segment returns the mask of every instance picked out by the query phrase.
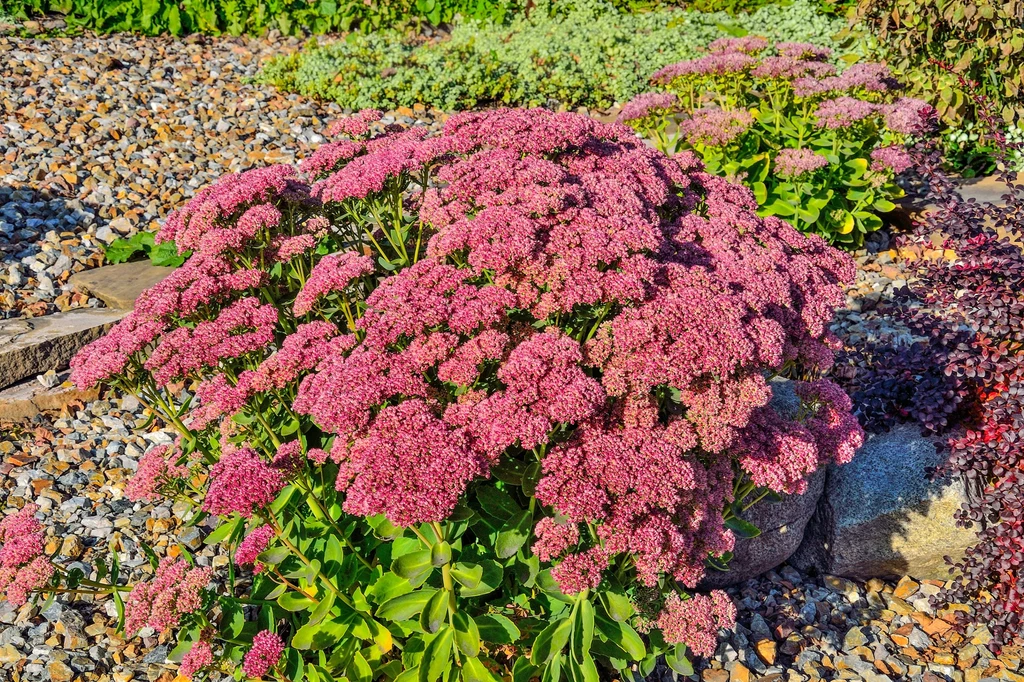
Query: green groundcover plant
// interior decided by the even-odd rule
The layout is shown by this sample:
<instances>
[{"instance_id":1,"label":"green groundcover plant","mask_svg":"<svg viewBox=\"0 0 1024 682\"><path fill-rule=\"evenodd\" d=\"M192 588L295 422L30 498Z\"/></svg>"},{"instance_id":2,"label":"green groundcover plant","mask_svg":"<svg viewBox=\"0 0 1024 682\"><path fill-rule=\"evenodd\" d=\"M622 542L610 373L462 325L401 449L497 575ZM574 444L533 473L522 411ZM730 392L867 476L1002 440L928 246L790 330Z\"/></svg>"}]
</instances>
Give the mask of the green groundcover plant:
<instances>
[{"instance_id":1,"label":"green groundcover plant","mask_svg":"<svg viewBox=\"0 0 1024 682\"><path fill-rule=\"evenodd\" d=\"M850 460L863 437L845 394L827 379L793 381L799 406L777 411L768 380L779 374L816 377L832 363L830 321L854 272L850 258L777 218L759 218L750 191L704 172L692 156L669 157L647 146L627 128L545 110L499 110L454 116L439 137L415 129L366 140L369 111L339 121L331 131L348 137L322 146L299 167L271 166L224 178L170 217L158 237L193 253L184 265L141 297L131 315L73 360L73 380L82 387L104 382L136 394L181 432L176 444L149 449L124 493L135 501L166 496L192 508L190 524L213 530L204 540L232 558L218 574L183 550L128 586L119 571L67 572L42 553L42 529L32 504L0 522L0 588L12 603L68 590L113 592L130 637L146 627L175 634L181 675L198 680L217 670L241 679L435 682L517 680L593 682L612 673L648 675L661 655L679 673L690 674L689 655L710 655L736 610L725 592L695 592L709 565L725 568L736 538L758 534L740 515L757 500L805 490L807 476L825 462Z\"/></svg>"},{"instance_id":2,"label":"green groundcover plant","mask_svg":"<svg viewBox=\"0 0 1024 682\"><path fill-rule=\"evenodd\" d=\"M762 215L783 216L802 231L820 234L831 242L850 247L861 246L866 235L884 224L878 214L894 210L893 199L904 195L894 178L914 165L905 145L933 130L934 108L921 100L896 96L900 87L884 64L856 63L839 74L827 60L830 49L806 43L772 43L761 37L715 40L704 57L669 65L652 75L651 82L664 91L641 94L624 107L619 118L653 140L665 152L694 151L712 173L740 180L754 191Z\"/></svg>"},{"instance_id":3,"label":"green groundcover plant","mask_svg":"<svg viewBox=\"0 0 1024 682\"><path fill-rule=\"evenodd\" d=\"M394 31L357 35L322 45L312 44L295 54L278 57L267 64L259 76L260 81L308 96L332 100L347 108L412 106L419 103L446 111L464 110L491 105L589 107L606 108L644 91L650 70L697 55L699 50L717 38L754 32L782 41L807 41L837 46L830 38L846 25L841 19L821 15L809 0L798 0L786 5L771 5L734 17L722 12L709 13L672 9L633 14L621 12L602 0L581 0L566 7L541 0L526 14L517 14L507 23L468 20L455 23L449 38L428 42Z\"/></svg>"},{"instance_id":4,"label":"green groundcover plant","mask_svg":"<svg viewBox=\"0 0 1024 682\"><path fill-rule=\"evenodd\" d=\"M200 33L215 34L262 34L273 28L287 35L320 34L358 29L368 31L413 21L437 24L451 21L457 16L503 21L508 13L520 8L514 1L498 0L389 0L370 2L355 0L186 0L179 2L168 0L0 0L0 16L25 19L49 13L63 14L69 26L102 32L139 32L147 35Z\"/></svg>"}]
</instances>

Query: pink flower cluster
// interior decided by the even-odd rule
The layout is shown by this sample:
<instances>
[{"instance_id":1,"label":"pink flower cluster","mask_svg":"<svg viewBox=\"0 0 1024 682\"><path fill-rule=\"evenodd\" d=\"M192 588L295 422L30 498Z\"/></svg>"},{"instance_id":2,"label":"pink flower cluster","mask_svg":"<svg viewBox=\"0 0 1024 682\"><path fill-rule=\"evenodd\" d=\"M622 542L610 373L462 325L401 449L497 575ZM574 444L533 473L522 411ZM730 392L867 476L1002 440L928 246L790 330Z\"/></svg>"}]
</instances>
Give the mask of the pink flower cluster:
<instances>
[{"instance_id":1,"label":"pink flower cluster","mask_svg":"<svg viewBox=\"0 0 1024 682\"><path fill-rule=\"evenodd\" d=\"M839 75L831 75L823 78L811 76L795 79L793 83L795 95L802 97L812 97L833 93L862 91L866 93L884 93L896 90L900 87L888 67L883 64L873 63L853 64Z\"/></svg>"},{"instance_id":2,"label":"pink flower cluster","mask_svg":"<svg viewBox=\"0 0 1024 682\"><path fill-rule=\"evenodd\" d=\"M266 281L266 272L252 268L236 269L227 256L198 254L191 258L160 282L144 291L136 302L135 312L151 319L166 322L191 315L204 308L228 300L239 293L258 288Z\"/></svg>"},{"instance_id":3,"label":"pink flower cluster","mask_svg":"<svg viewBox=\"0 0 1024 682\"><path fill-rule=\"evenodd\" d=\"M850 400L838 386L827 380L797 384L796 390L804 405L804 414L796 420L785 419L769 408L757 410L739 440L737 449L742 466L755 484L780 492L801 494L806 491L808 475L827 462L845 463L852 459L854 452L863 444L864 434L852 411Z\"/></svg>"},{"instance_id":4,"label":"pink flower cluster","mask_svg":"<svg viewBox=\"0 0 1024 682\"><path fill-rule=\"evenodd\" d=\"M364 109L351 116L344 116L336 120L328 129L328 135L332 137L341 136L346 136L355 138L366 135L369 131L369 124L373 122L378 121L384 116L382 111L374 109Z\"/></svg>"},{"instance_id":5,"label":"pink flower cluster","mask_svg":"<svg viewBox=\"0 0 1024 682\"><path fill-rule=\"evenodd\" d=\"M721 627L731 627L736 617L736 607L725 592L716 590L707 595L696 594L685 600L681 599L678 594L672 593L667 597L663 612L658 616L656 624L669 644L684 643L697 655L708 657L713 655L717 647L716 634Z\"/></svg>"},{"instance_id":6,"label":"pink flower cluster","mask_svg":"<svg viewBox=\"0 0 1024 682\"><path fill-rule=\"evenodd\" d=\"M242 668L245 675L251 679L261 679L277 664L284 650L284 644L280 636L267 630L263 630L254 636L252 648L244 655Z\"/></svg>"},{"instance_id":7,"label":"pink flower cluster","mask_svg":"<svg viewBox=\"0 0 1024 682\"><path fill-rule=\"evenodd\" d=\"M879 105L853 97L845 96L825 101L820 103L815 113L818 126L833 129L848 127L854 123L869 118L879 111Z\"/></svg>"},{"instance_id":8,"label":"pink flower cluster","mask_svg":"<svg viewBox=\"0 0 1024 682\"><path fill-rule=\"evenodd\" d=\"M680 78L691 76L703 77L714 76L732 76L746 72L758 62L757 58L742 52L734 51L725 51L714 53L692 60L675 63L664 67L652 75L651 82L658 84L667 85Z\"/></svg>"},{"instance_id":9,"label":"pink flower cluster","mask_svg":"<svg viewBox=\"0 0 1024 682\"><path fill-rule=\"evenodd\" d=\"M260 526L249 533L239 545L235 553L235 563L240 566L253 565L257 564L257 557L266 550L275 533L274 529L270 526Z\"/></svg>"},{"instance_id":10,"label":"pink flower cluster","mask_svg":"<svg viewBox=\"0 0 1024 682\"><path fill-rule=\"evenodd\" d=\"M810 43L780 42L775 46L780 56L796 59L804 59L819 60L826 59L833 53L830 48L820 46Z\"/></svg>"},{"instance_id":11,"label":"pink flower cluster","mask_svg":"<svg viewBox=\"0 0 1024 682\"><path fill-rule=\"evenodd\" d=\"M393 524L403 526L419 522L442 521L450 515L469 481L488 474L489 462L471 448L464 433L450 427L434 415L427 404L420 400L407 400L397 405L385 407L377 417L367 435L339 455L341 469L337 481L337 489L346 493L344 508L350 513L365 516L385 513Z\"/></svg>"},{"instance_id":12,"label":"pink flower cluster","mask_svg":"<svg viewBox=\"0 0 1024 682\"><path fill-rule=\"evenodd\" d=\"M302 288L296 296L293 306L293 311L296 316L301 316L310 312L318 299L331 293L342 292L359 278L372 273L374 269L373 261L369 257L350 252L343 252L325 256L314 267Z\"/></svg>"},{"instance_id":13,"label":"pink flower cluster","mask_svg":"<svg viewBox=\"0 0 1024 682\"><path fill-rule=\"evenodd\" d=\"M202 641L194 643L192 647L184 656L181 661L178 672L181 676L191 680L198 672L212 665L213 661L213 655L211 646L208 642Z\"/></svg>"},{"instance_id":14,"label":"pink flower cluster","mask_svg":"<svg viewBox=\"0 0 1024 682\"><path fill-rule=\"evenodd\" d=\"M784 149L779 151L774 161L776 173L783 177L796 178L829 165L828 159L823 155L808 149Z\"/></svg>"},{"instance_id":15,"label":"pink flower cluster","mask_svg":"<svg viewBox=\"0 0 1024 682\"><path fill-rule=\"evenodd\" d=\"M911 168L915 165L914 157L904 148L900 146L889 146L873 150L870 155L872 161L871 168L877 171L890 170L897 175Z\"/></svg>"},{"instance_id":16,"label":"pink flower cluster","mask_svg":"<svg viewBox=\"0 0 1024 682\"><path fill-rule=\"evenodd\" d=\"M210 485L202 508L212 514L224 516L236 513L245 518L251 517L255 511L271 503L284 485L285 477L283 472L267 463L251 448L228 448L210 471Z\"/></svg>"},{"instance_id":17,"label":"pink flower cluster","mask_svg":"<svg viewBox=\"0 0 1024 682\"><path fill-rule=\"evenodd\" d=\"M0 591L4 591L6 601L15 606L21 606L27 602L31 593L46 586L55 569L44 554L44 538L42 526L35 517L40 508L33 504L28 504L14 514L6 517L0 523L0 540L3 544L0 548Z\"/></svg>"},{"instance_id":18,"label":"pink flower cluster","mask_svg":"<svg viewBox=\"0 0 1024 682\"><path fill-rule=\"evenodd\" d=\"M116 379L127 371L132 357L141 352L161 335L166 329L164 324L150 318L138 311L132 311L108 333L80 350L71 360L71 380L80 388L91 387L101 382Z\"/></svg>"},{"instance_id":19,"label":"pink flower cluster","mask_svg":"<svg viewBox=\"0 0 1024 682\"><path fill-rule=\"evenodd\" d=\"M83 387L135 374L141 362L160 386L183 378L199 378L224 361L266 349L273 344L278 320L276 306L263 303L274 262L286 262L301 256L311 257L316 244L330 232L331 222L323 215L312 215L317 206L293 167L273 166L229 176L198 193L187 205L170 216L156 237L158 241L175 240L181 252L193 251L187 262L141 295L133 312L104 337L83 349L72 361L72 381ZM352 155L364 150L361 143Z\"/></svg>"},{"instance_id":20,"label":"pink flower cluster","mask_svg":"<svg viewBox=\"0 0 1024 682\"><path fill-rule=\"evenodd\" d=\"M677 97L670 93L657 93L652 92L640 94L636 96L623 106L617 118L618 122L626 122L642 120L652 115L661 116L674 110L677 104Z\"/></svg>"},{"instance_id":21,"label":"pink flower cluster","mask_svg":"<svg viewBox=\"0 0 1024 682\"><path fill-rule=\"evenodd\" d=\"M279 310L274 305L261 303L257 297L245 297L222 309L215 319L201 322L194 327L180 326L167 333L160 338L144 365L151 373L158 386L162 386L202 369L217 366L221 361L255 352L262 352L274 342Z\"/></svg>"},{"instance_id":22,"label":"pink flower cluster","mask_svg":"<svg viewBox=\"0 0 1024 682\"><path fill-rule=\"evenodd\" d=\"M158 567L155 576L149 581L136 583L127 597L125 631L132 636L144 627L151 627L160 632L175 628L183 616L199 609L202 605L202 591L211 579L212 569L208 567L191 568L183 559L164 559Z\"/></svg>"},{"instance_id":23,"label":"pink flower cluster","mask_svg":"<svg viewBox=\"0 0 1024 682\"><path fill-rule=\"evenodd\" d=\"M696 110L690 117L679 122L679 130L690 144L717 147L725 146L737 138L751 126L754 120L751 114L745 110L726 110L714 108Z\"/></svg>"},{"instance_id":24,"label":"pink flower cluster","mask_svg":"<svg viewBox=\"0 0 1024 682\"><path fill-rule=\"evenodd\" d=\"M238 174L227 176L215 184L201 191L181 209L171 214L157 235L157 242L174 241L182 253L191 250L212 255L236 251L248 245L260 231L275 228L282 216L272 204L264 203L289 192L301 191L301 184L294 169L290 166L278 165L255 169Z\"/></svg>"},{"instance_id":25,"label":"pink flower cluster","mask_svg":"<svg viewBox=\"0 0 1024 682\"><path fill-rule=\"evenodd\" d=\"M139 462L138 468L126 486L124 493L127 498L134 501L155 501L161 498L161 490L169 483L175 479L186 478L189 474L188 466L178 466L169 456L174 451L165 445L158 445L151 449L143 455Z\"/></svg>"}]
</instances>

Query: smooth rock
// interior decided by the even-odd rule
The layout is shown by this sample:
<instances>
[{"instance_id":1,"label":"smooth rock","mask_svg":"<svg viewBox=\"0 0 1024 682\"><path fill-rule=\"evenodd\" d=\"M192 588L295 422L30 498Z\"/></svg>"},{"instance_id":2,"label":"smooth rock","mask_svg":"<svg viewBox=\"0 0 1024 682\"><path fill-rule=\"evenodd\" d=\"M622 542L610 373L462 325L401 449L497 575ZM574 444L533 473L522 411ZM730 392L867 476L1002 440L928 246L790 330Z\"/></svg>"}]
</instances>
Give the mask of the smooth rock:
<instances>
[{"instance_id":1,"label":"smooth rock","mask_svg":"<svg viewBox=\"0 0 1024 682\"><path fill-rule=\"evenodd\" d=\"M96 309L81 309L33 318L13 319L0 321L0 388L5 388L27 378L53 370L64 369L78 350L99 337L127 313L122 310Z\"/></svg>"},{"instance_id":2,"label":"smooth rock","mask_svg":"<svg viewBox=\"0 0 1024 682\"><path fill-rule=\"evenodd\" d=\"M871 437L848 465L829 467L825 488L814 516L807 526L802 544L789 561L802 570L815 569L824 573L855 578L912 576L916 578L948 579L948 568L943 556L962 557L965 549L976 542L975 532L956 527L953 514L966 499L963 484L958 481L928 479L925 472L944 463L944 456L911 425L901 425L889 432Z\"/></svg>"},{"instance_id":3,"label":"smooth rock","mask_svg":"<svg viewBox=\"0 0 1024 682\"><path fill-rule=\"evenodd\" d=\"M160 282L172 272L174 268L153 265L148 261L137 261L106 266L77 273L70 277L69 284L73 290L99 299L110 308L125 310L133 310L136 299L143 291Z\"/></svg>"},{"instance_id":4,"label":"smooth rock","mask_svg":"<svg viewBox=\"0 0 1024 682\"><path fill-rule=\"evenodd\" d=\"M47 388L34 379L28 379L0 391L0 423L15 423L27 420L45 412L60 412L72 403L78 402L87 403L99 397L99 388L81 390L67 382L69 373L65 372L57 376L56 383L52 388Z\"/></svg>"},{"instance_id":5,"label":"smooth rock","mask_svg":"<svg viewBox=\"0 0 1024 682\"><path fill-rule=\"evenodd\" d=\"M758 528L762 532L757 537L750 539L737 539L729 571L725 572L710 570L701 583L701 588L719 588L737 584L774 568L786 562L801 544L805 527L815 512L819 497L824 489L826 476L823 468L811 475L808 481L808 489L804 495L784 495L782 501L773 503L763 501L756 504L743 514L743 518ZM772 381L773 393L771 406L781 414L793 416L799 408L799 401L792 389L792 384L785 380Z\"/></svg>"}]
</instances>

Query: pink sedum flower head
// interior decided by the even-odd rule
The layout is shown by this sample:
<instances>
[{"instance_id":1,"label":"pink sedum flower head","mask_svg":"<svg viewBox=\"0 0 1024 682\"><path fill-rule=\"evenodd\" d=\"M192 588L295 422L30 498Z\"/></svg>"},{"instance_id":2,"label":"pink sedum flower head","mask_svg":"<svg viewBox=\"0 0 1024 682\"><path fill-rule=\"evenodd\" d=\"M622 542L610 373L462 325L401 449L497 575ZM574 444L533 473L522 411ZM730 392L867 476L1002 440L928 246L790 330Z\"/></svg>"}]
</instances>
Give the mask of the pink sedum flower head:
<instances>
[{"instance_id":1,"label":"pink sedum flower head","mask_svg":"<svg viewBox=\"0 0 1024 682\"><path fill-rule=\"evenodd\" d=\"M245 537L239 545L235 553L235 563L240 566L256 565L258 555L265 551L276 533L271 526L261 526L253 530Z\"/></svg>"},{"instance_id":2,"label":"pink sedum flower head","mask_svg":"<svg viewBox=\"0 0 1024 682\"><path fill-rule=\"evenodd\" d=\"M753 118L750 113L744 110L701 109L695 112L687 119L679 122L679 129L690 144L718 147L727 145L748 129L753 122Z\"/></svg>"},{"instance_id":3,"label":"pink sedum flower head","mask_svg":"<svg viewBox=\"0 0 1024 682\"><path fill-rule=\"evenodd\" d=\"M0 550L0 566L7 568L13 568L29 562L42 553L44 544L43 533L43 527L34 515L39 511L38 505L28 504L17 512L4 518L0 525L0 541L4 542Z\"/></svg>"},{"instance_id":4,"label":"pink sedum flower head","mask_svg":"<svg viewBox=\"0 0 1024 682\"><path fill-rule=\"evenodd\" d=\"M394 525L405 526L415 523L443 520L450 515L468 483L475 478L488 474L488 462L469 447L466 436L460 430L451 428L433 414L426 403L420 400L409 400L382 410L365 437L357 440L341 457L337 488L346 494L344 509L350 513L365 516L384 513Z\"/></svg>"},{"instance_id":5,"label":"pink sedum flower head","mask_svg":"<svg viewBox=\"0 0 1024 682\"><path fill-rule=\"evenodd\" d=\"M651 76L653 83L667 85L680 78L716 76L735 76L743 73L757 64L758 60L753 56L737 51L726 51L713 53L697 59L680 62L666 66Z\"/></svg>"},{"instance_id":6,"label":"pink sedum flower head","mask_svg":"<svg viewBox=\"0 0 1024 682\"><path fill-rule=\"evenodd\" d=\"M825 156L808 149L783 149L777 155L774 162L776 173L783 177L796 178L813 172L818 169L828 166L828 160Z\"/></svg>"},{"instance_id":7,"label":"pink sedum flower head","mask_svg":"<svg viewBox=\"0 0 1024 682\"><path fill-rule=\"evenodd\" d=\"M781 42L776 44L776 48L780 56L798 59L812 59L816 60L825 59L832 55L832 49L820 46L810 43L788 42Z\"/></svg>"},{"instance_id":8,"label":"pink sedum flower head","mask_svg":"<svg viewBox=\"0 0 1024 682\"><path fill-rule=\"evenodd\" d=\"M890 171L895 174L898 175L915 166L915 161L913 157L905 148L898 146L889 146L873 150L870 155L872 160L871 169L878 171Z\"/></svg>"},{"instance_id":9,"label":"pink sedum flower head","mask_svg":"<svg viewBox=\"0 0 1024 682\"><path fill-rule=\"evenodd\" d=\"M259 168L224 177L214 185L199 192L182 208L171 214L156 236L156 242L175 241L181 254L188 250L209 255L221 254L249 247L263 232L275 230L282 215L269 201L296 191L301 187L295 169L284 165Z\"/></svg>"},{"instance_id":10,"label":"pink sedum flower head","mask_svg":"<svg viewBox=\"0 0 1024 682\"><path fill-rule=\"evenodd\" d=\"M670 93L656 93L652 92L638 95L624 105L618 116L617 122L626 123L645 119L651 116L662 116L674 110L677 104L677 96Z\"/></svg>"},{"instance_id":11,"label":"pink sedum flower head","mask_svg":"<svg viewBox=\"0 0 1024 682\"><path fill-rule=\"evenodd\" d=\"M534 554L542 561L549 561L561 555L568 549L575 546L580 542L579 524L570 522L558 523L551 517L546 517L537 522L534 528L535 539L531 548Z\"/></svg>"},{"instance_id":12,"label":"pink sedum flower head","mask_svg":"<svg viewBox=\"0 0 1024 682\"><path fill-rule=\"evenodd\" d=\"M0 568L0 589L6 589L6 599L12 606L20 606L28 603L32 593L45 588L54 573L54 568L49 559L43 556L38 556L18 569Z\"/></svg>"},{"instance_id":13,"label":"pink sedum flower head","mask_svg":"<svg viewBox=\"0 0 1024 682\"><path fill-rule=\"evenodd\" d=\"M340 136L344 136L356 138L366 135L369 131L369 124L382 118L383 114L380 110L372 109L364 109L353 115L341 117L332 124L328 130L328 135L333 137Z\"/></svg>"},{"instance_id":14,"label":"pink sedum flower head","mask_svg":"<svg viewBox=\"0 0 1024 682\"><path fill-rule=\"evenodd\" d=\"M127 597L125 631L132 636L144 627L151 627L160 633L175 628L183 616L199 609L202 604L202 591L210 581L213 569L206 567L191 568L182 558L162 560L154 577L149 581L136 583Z\"/></svg>"},{"instance_id":15,"label":"pink sedum flower head","mask_svg":"<svg viewBox=\"0 0 1024 682\"><path fill-rule=\"evenodd\" d=\"M246 518L251 517L255 511L270 504L285 484L285 473L262 460L253 449L245 447L240 449L229 449L213 467L210 472L211 482L202 507L212 514L223 516L237 513Z\"/></svg>"},{"instance_id":16,"label":"pink sedum flower head","mask_svg":"<svg viewBox=\"0 0 1024 682\"><path fill-rule=\"evenodd\" d=\"M4 591L6 600L15 607L27 603L32 593L46 586L55 570L47 557L43 556L45 541L43 527L35 517L40 508L33 504L28 504L16 513L6 517L0 523L0 540L3 544L0 548L0 591Z\"/></svg>"},{"instance_id":17,"label":"pink sedum flower head","mask_svg":"<svg viewBox=\"0 0 1024 682\"><path fill-rule=\"evenodd\" d=\"M278 662L284 650L284 643L278 635L267 630L263 630L254 636L252 648L244 655L242 668L244 673L248 678L258 680L264 678Z\"/></svg>"},{"instance_id":18,"label":"pink sedum flower head","mask_svg":"<svg viewBox=\"0 0 1024 682\"><path fill-rule=\"evenodd\" d=\"M141 351L160 336L166 329L164 324L151 319L139 312L133 311L115 325L109 333L84 347L71 360L71 381L81 389L90 388L100 383L116 378L125 372L132 356Z\"/></svg>"},{"instance_id":19,"label":"pink sedum flower head","mask_svg":"<svg viewBox=\"0 0 1024 682\"><path fill-rule=\"evenodd\" d=\"M136 471L125 488L125 496L132 501L158 501L162 496L160 492L162 488L175 479L186 478L190 475L188 467L176 465L170 457L174 451L166 445L158 445L146 452L140 460Z\"/></svg>"},{"instance_id":20,"label":"pink sedum flower head","mask_svg":"<svg viewBox=\"0 0 1024 682\"><path fill-rule=\"evenodd\" d=\"M350 252L327 255L317 263L294 301L293 311L296 316L304 315L310 312L319 298L331 293L342 292L356 280L373 272L374 266L371 258Z\"/></svg>"},{"instance_id":21,"label":"pink sedum flower head","mask_svg":"<svg viewBox=\"0 0 1024 682\"><path fill-rule=\"evenodd\" d=\"M882 109L883 110L886 126L893 132L908 135L922 135L933 129L937 123L937 111L929 104L919 99L911 98L900 98L897 102Z\"/></svg>"},{"instance_id":22,"label":"pink sedum flower head","mask_svg":"<svg viewBox=\"0 0 1024 682\"><path fill-rule=\"evenodd\" d=\"M202 641L194 643L192 647L184 656L181 661L178 672L181 676L191 680L200 671L212 665L213 661L213 655L211 646L208 642Z\"/></svg>"},{"instance_id":23,"label":"pink sedum flower head","mask_svg":"<svg viewBox=\"0 0 1024 682\"><path fill-rule=\"evenodd\" d=\"M879 105L852 97L845 96L821 102L815 113L818 126L832 129L845 128L874 115L880 111Z\"/></svg>"},{"instance_id":24,"label":"pink sedum flower head","mask_svg":"<svg viewBox=\"0 0 1024 682\"><path fill-rule=\"evenodd\" d=\"M603 580L603 571L608 567L608 555L605 549L598 546L580 553L569 554L556 566L551 570L551 574L564 594L577 594L583 591L597 588Z\"/></svg>"},{"instance_id":25,"label":"pink sedum flower head","mask_svg":"<svg viewBox=\"0 0 1024 682\"><path fill-rule=\"evenodd\" d=\"M717 634L720 629L733 627L736 616L736 608L727 594L721 590L716 590L707 595L696 594L685 600L681 599L678 594L673 593L668 596L663 612L659 616L656 622L666 641L671 644L684 643L697 655L708 657L713 655L717 646Z\"/></svg>"}]
</instances>

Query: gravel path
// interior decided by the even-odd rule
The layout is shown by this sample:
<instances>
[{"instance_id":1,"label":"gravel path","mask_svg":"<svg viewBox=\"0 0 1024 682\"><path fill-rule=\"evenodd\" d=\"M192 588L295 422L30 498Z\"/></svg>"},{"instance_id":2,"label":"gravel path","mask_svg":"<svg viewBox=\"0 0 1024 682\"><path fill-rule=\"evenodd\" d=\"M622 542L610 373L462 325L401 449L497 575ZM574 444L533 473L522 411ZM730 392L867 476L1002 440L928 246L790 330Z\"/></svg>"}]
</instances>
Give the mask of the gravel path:
<instances>
[{"instance_id":1,"label":"gravel path","mask_svg":"<svg viewBox=\"0 0 1024 682\"><path fill-rule=\"evenodd\" d=\"M40 40L0 36L0 53L4 58L0 86L0 317L33 316L96 303L70 293L64 285L72 272L101 264L101 245L143 229L153 229L168 212L221 175L264 163L291 162L319 144L326 123L340 112L335 105L324 105L245 83L268 55L298 48L298 40L140 38L124 35L107 37L86 36Z\"/></svg>"}]
</instances>

